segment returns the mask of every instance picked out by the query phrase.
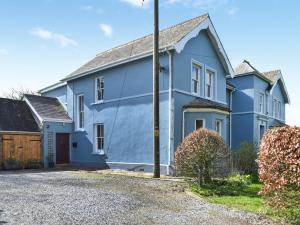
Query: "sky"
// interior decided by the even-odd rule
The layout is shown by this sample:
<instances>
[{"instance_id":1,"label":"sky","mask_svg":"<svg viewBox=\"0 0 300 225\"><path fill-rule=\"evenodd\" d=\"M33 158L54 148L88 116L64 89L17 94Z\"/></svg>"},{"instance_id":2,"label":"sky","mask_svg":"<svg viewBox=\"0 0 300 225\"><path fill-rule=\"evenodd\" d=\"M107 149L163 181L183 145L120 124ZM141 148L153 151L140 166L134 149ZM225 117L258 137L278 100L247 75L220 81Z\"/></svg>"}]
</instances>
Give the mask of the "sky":
<instances>
[{"instance_id":1,"label":"sky","mask_svg":"<svg viewBox=\"0 0 300 225\"><path fill-rule=\"evenodd\" d=\"M61 79L75 70L94 57L97 53L151 33L153 28L153 13L152 0L145 0L143 5L141 0L0 0L0 96L4 96L13 88L31 89L35 91L57 82ZM249 60L259 71L267 71L281 68L291 100L291 104L287 106L286 118L288 124L300 126L300 75L299 71L300 56L300 1L289 0L173 0L160 0L160 29L164 28L208 12L212 20L231 62L234 67L245 59Z\"/></svg>"}]
</instances>

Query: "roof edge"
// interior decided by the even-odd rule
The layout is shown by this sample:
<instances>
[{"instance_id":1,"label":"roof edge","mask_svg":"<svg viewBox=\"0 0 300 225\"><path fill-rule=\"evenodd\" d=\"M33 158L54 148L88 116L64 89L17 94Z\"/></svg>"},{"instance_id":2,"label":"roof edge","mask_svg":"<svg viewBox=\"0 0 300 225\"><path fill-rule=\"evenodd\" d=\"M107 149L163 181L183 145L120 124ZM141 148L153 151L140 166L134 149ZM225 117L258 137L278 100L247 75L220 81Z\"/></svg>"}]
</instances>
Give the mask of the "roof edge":
<instances>
[{"instance_id":1,"label":"roof edge","mask_svg":"<svg viewBox=\"0 0 300 225\"><path fill-rule=\"evenodd\" d=\"M64 86L68 84L65 82L60 82L62 81L58 82L54 84L48 86L39 90L38 91L39 94L44 94L42 93L48 92L52 90L55 90L56 89Z\"/></svg>"}]
</instances>

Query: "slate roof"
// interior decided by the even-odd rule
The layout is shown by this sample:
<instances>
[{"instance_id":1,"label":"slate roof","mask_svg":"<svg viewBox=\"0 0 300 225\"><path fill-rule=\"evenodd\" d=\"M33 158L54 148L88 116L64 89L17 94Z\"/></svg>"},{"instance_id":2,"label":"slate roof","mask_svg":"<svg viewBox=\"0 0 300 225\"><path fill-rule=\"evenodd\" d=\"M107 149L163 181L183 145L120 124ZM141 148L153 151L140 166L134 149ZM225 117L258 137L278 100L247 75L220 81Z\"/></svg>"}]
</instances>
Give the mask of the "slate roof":
<instances>
[{"instance_id":1,"label":"slate roof","mask_svg":"<svg viewBox=\"0 0 300 225\"><path fill-rule=\"evenodd\" d=\"M234 72L236 77L245 75L250 74L255 74L266 81L270 84L273 85L272 80L270 80L268 76L267 76L263 73L262 73L253 66L249 61L245 60L235 68Z\"/></svg>"},{"instance_id":2,"label":"slate roof","mask_svg":"<svg viewBox=\"0 0 300 225\"><path fill-rule=\"evenodd\" d=\"M191 102L183 106L183 108L206 108L217 109L230 112L230 107L224 104L212 101L207 99L202 99L204 98L197 97Z\"/></svg>"},{"instance_id":3,"label":"slate roof","mask_svg":"<svg viewBox=\"0 0 300 225\"><path fill-rule=\"evenodd\" d=\"M40 132L39 127L32 114L30 109L26 103L25 101L14 100L10 99L0 98L0 131L7 131L28 132Z\"/></svg>"},{"instance_id":4,"label":"slate roof","mask_svg":"<svg viewBox=\"0 0 300 225\"><path fill-rule=\"evenodd\" d=\"M153 44L153 34L137 39L126 44L119 46L98 54L96 57L81 67L77 70L66 77L63 80L71 79L79 75L99 69L114 63L121 62L130 58L132 58L152 52ZM207 13L203 15L184 22L183 22L171 27L160 31L160 44L159 42L160 49L164 49L171 48L181 40L209 17Z\"/></svg>"},{"instance_id":5,"label":"slate roof","mask_svg":"<svg viewBox=\"0 0 300 225\"><path fill-rule=\"evenodd\" d=\"M57 98L33 95L25 95L25 98L30 104L41 119L47 121L55 121L70 122L72 121L70 117L68 116L67 112L63 106L59 101Z\"/></svg>"},{"instance_id":6,"label":"slate roof","mask_svg":"<svg viewBox=\"0 0 300 225\"><path fill-rule=\"evenodd\" d=\"M268 78L268 79L272 81L273 84L277 82L276 81L280 78L281 74L281 71L279 70L272 70L274 71L264 72L263 74L264 76Z\"/></svg>"}]
</instances>

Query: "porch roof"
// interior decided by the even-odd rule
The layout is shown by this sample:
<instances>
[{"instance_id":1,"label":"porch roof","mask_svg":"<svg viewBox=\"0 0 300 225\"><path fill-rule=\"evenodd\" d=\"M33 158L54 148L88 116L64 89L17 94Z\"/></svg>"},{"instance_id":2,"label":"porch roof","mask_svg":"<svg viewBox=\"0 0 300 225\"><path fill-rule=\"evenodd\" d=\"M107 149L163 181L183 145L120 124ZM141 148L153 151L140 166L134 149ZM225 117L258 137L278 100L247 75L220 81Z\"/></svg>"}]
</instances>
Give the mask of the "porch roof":
<instances>
[{"instance_id":1,"label":"porch roof","mask_svg":"<svg viewBox=\"0 0 300 225\"><path fill-rule=\"evenodd\" d=\"M191 108L201 108L218 109L224 111L230 112L230 110L229 106L226 105L221 103L206 99L198 97L189 103L183 106L184 109Z\"/></svg>"}]
</instances>

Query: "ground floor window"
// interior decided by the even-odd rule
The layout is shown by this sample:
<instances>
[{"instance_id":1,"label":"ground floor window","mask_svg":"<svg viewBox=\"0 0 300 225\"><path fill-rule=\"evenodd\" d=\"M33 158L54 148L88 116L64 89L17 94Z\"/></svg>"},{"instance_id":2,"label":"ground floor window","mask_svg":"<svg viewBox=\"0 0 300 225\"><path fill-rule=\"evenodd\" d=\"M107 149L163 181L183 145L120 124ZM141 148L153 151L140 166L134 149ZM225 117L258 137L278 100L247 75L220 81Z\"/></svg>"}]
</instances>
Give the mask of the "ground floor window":
<instances>
[{"instance_id":1,"label":"ground floor window","mask_svg":"<svg viewBox=\"0 0 300 225\"><path fill-rule=\"evenodd\" d=\"M95 127L95 153L99 153L103 154L104 152L104 124L96 124Z\"/></svg>"},{"instance_id":2,"label":"ground floor window","mask_svg":"<svg viewBox=\"0 0 300 225\"><path fill-rule=\"evenodd\" d=\"M221 137L222 135L222 121L220 120L216 120L215 123L215 130Z\"/></svg>"},{"instance_id":3,"label":"ground floor window","mask_svg":"<svg viewBox=\"0 0 300 225\"><path fill-rule=\"evenodd\" d=\"M197 130L201 128L204 128L205 126L205 121L202 119L197 119L195 122L195 130Z\"/></svg>"}]
</instances>

